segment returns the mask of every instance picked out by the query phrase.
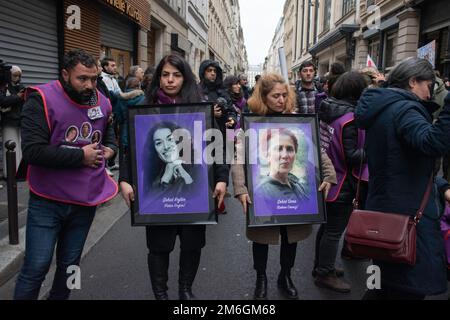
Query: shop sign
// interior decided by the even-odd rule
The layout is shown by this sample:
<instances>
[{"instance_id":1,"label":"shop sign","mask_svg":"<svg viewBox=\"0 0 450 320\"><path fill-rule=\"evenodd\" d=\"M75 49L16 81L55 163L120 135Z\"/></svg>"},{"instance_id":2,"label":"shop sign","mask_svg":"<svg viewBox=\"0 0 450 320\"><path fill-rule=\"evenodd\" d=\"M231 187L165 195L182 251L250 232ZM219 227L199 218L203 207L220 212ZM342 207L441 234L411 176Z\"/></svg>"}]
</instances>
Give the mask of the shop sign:
<instances>
[{"instance_id":1,"label":"shop sign","mask_svg":"<svg viewBox=\"0 0 450 320\"><path fill-rule=\"evenodd\" d=\"M140 23L144 22L143 21L143 17L141 12L127 0L104 0L105 2L114 7L134 20Z\"/></svg>"}]
</instances>

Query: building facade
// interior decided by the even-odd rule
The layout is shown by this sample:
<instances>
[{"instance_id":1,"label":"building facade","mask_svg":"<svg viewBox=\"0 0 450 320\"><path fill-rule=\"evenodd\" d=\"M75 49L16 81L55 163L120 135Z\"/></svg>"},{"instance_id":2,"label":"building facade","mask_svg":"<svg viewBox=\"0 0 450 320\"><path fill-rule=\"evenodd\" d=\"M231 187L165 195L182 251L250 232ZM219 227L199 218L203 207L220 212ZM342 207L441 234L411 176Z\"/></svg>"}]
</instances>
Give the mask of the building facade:
<instances>
[{"instance_id":1,"label":"building facade","mask_svg":"<svg viewBox=\"0 0 450 320\"><path fill-rule=\"evenodd\" d=\"M298 79L298 70L302 62L312 60L318 67L318 74L323 76L329 69L331 64L336 61L344 64L348 70L361 68L366 66L368 54L374 60L380 70L387 73L399 62L409 57L417 56L417 49L435 40L436 48L436 68L444 75L449 76L450 70L450 1L446 0L286 0L284 10L285 24L284 37L287 62L294 80Z\"/></svg>"},{"instance_id":2,"label":"building facade","mask_svg":"<svg viewBox=\"0 0 450 320\"><path fill-rule=\"evenodd\" d=\"M14 1L0 0L0 58L10 65L19 65L23 70L23 81L25 85L41 84L58 78L62 57L66 51L76 48L84 49L98 59L108 56L114 58L117 63L119 74L125 78L131 65L139 65L145 69L149 66L156 66L165 55L175 52L187 59L196 73L202 61L208 58L219 60L226 74L236 74L245 73L248 67L247 56L241 24L239 2L235 0L220 1L216 0L45 0L20 0Z\"/></svg>"},{"instance_id":3,"label":"building facade","mask_svg":"<svg viewBox=\"0 0 450 320\"><path fill-rule=\"evenodd\" d=\"M186 21L187 13L187 1L183 0L152 0L151 23L151 29L148 35L148 41L149 45L148 56L149 65L156 66L165 55L175 52L183 56L184 58L189 59L191 52L191 46L188 39L189 35L189 28Z\"/></svg>"},{"instance_id":4,"label":"building facade","mask_svg":"<svg viewBox=\"0 0 450 320\"><path fill-rule=\"evenodd\" d=\"M209 58L218 61L221 65L225 74L237 74L245 72L245 67L247 64L247 59L240 18L240 9L238 0L229 0L225 1L219 0L209 0L209 11L208 15L209 27L209 35L208 39L209 51Z\"/></svg>"},{"instance_id":5,"label":"building facade","mask_svg":"<svg viewBox=\"0 0 450 320\"><path fill-rule=\"evenodd\" d=\"M234 24L232 29L233 47L235 60L234 61L234 74L237 75L244 73L248 69L247 54L242 26L241 22L240 9L239 1L237 0L233 2L232 8Z\"/></svg>"},{"instance_id":6,"label":"building facade","mask_svg":"<svg viewBox=\"0 0 450 320\"><path fill-rule=\"evenodd\" d=\"M297 35L297 31L295 27L298 16L297 15L297 0L287 0L285 3L283 12L284 16L284 37L283 37L286 60L289 80L291 83L294 77L292 70L295 60L296 53L295 52L295 39Z\"/></svg>"},{"instance_id":7,"label":"building facade","mask_svg":"<svg viewBox=\"0 0 450 320\"><path fill-rule=\"evenodd\" d=\"M249 65L247 73L248 79L248 86L253 88L254 87L256 83L255 81L255 77L258 75L262 75L262 74L264 70L264 67L261 63L260 65Z\"/></svg>"},{"instance_id":8,"label":"building facade","mask_svg":"<svg viewBox=\"0 0 450 320\"><path fill-rule=\"evenodd\" d=\"M280 49L284 47L284 18L281 18L278 23L275 32L272 42L271 46L270 46L268 55L266 58L264 65L264 72L272 73L273 72L277 73L281 73Z\"/></svg>"},{"instance_id":9,"label":"building facade","mask_svg":"<svg viewBox=\"0 0 450 320\"><path fill-rule=\"evenodd\" d=\"M188 60L195 74L197 74L202 61L206 59L208 52L208 0L189 0L187 3L187 16L186 20L188 25L188 40L191 48Z\"/></svg>"},{"instance_id":10,"label":"building facade","mask_svg":"<svg viewBox=\"0 0 450 320\"><path fill-rule=\"evenodd\" d=\"M12 1L0 0L0 43L0 59L4 60L9 64L15 64L23 68L23 81L25 85L41 84L58 78L62 58L65 52L75 48L81 48L92 54L96 58L101 58L107 55L112 57L117 61L119 73L123 76L127 74L130 66L134 64L139 64L145 67L148 61L147 52L148 48L147 33L150 28L150 2L146 0L123 0L119 1L105 0L90 1L86 0L66 0L62 1L50 0L22 0Z\"/></svg>"}]
</instances>

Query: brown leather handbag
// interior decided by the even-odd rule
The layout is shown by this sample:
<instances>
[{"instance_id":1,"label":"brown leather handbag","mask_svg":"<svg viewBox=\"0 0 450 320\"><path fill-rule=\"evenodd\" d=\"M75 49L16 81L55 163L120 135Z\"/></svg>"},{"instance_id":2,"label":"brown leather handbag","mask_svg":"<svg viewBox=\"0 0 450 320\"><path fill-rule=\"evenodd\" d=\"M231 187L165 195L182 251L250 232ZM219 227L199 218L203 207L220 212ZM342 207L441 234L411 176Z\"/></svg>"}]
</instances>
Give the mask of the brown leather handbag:
<instances>
[{"instance_id":1,"label":"brown leather handbag","mask_svg":"<svg viewBox=\"0 0 450 320\"><path fill-rule=\"evenodd\" d=\"M366 210L359 210L360 185L361 181L358 182L357 193L354 203L354 208L347 227L347 231L345 236L346 244L346 248L353 256L366 257L381 261L414 265L416 264L416 228L422 217L431 193L433 181L433 176L432 176L418 212L414 218L405 214L379 212Z\"/></svg>"}]
</instances>

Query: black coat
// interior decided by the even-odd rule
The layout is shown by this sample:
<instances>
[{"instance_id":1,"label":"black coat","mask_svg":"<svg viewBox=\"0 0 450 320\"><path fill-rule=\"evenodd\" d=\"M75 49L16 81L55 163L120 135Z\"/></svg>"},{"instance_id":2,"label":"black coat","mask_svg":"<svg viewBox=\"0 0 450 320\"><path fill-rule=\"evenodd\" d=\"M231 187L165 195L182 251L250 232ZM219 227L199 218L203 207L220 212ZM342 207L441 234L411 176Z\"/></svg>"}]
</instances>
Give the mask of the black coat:
<instances>
[{"instance_id":1,"label":"black coat","mask_svg":"<svg viewBox=\"0 0 450 320\"><path fill-rule=\"evenodd\" d=\"M2 125L10 125L18 127L20 126L20 116L24 102L24 100L17 95L24 87L19 85L20 86L14 86L9 83L6 87L0 90L0 106L2 110L2 114L1 118L2 122ZM10 111L3 112L8 109ZM6 95L8 91L9 95Z\"/></svg>"},{"instance_id":2,"label":"black coat","mask_svg":"<svg viewBox=\"0 0 450 320\"><path fill-rule=\"evenodd\" d=\"M432 114L436 106L421 101L413 94L405 90L384 88L382 89L369 89L363 94L356 111L357 125L366 130L367 153L370 175L369 188L366 209L371 210L396 213L414 216L419 208L434 167L435 159L450 152L450 95L446 100L445 106L437 122L432 124ZM417 264L412 266L374 261L375 265L381 266L382 286L393 287L400 290L420 295L431 295L444 293L447 289L446 267L442 236L440 232L439 222L442 211L437 201L449 187L446 183L440 182L434 189L417 229Z\"/></svg>"},{"instance_id":3,"label":"black coat","mask_svg":"<svg viewBox=\"0 0 450 320\"><path fill-rule=\"evenodd\" d=\"M222 131L225 131L225 124L230 118L237 121L237 115L232 102L231 98L223 86L223 72L218 62L211 60L206 60L202 62L199 70L200 82L200 91L205 102L209 102L216 103L219 98L225 99L226 103L223 107L222 112L223 116L217 121ZM216 81L213 83L208 80L204 76L206 69L212 65L216 70L217 74Z\"/></svg>"},{"instance_id":4,"label":"black coat","mask_svg":"<svg viewBox=\"0 0 450 320\"><path fill-rule=\"evenodd\" d=\"M358 148L358 129L354 121L352 121L345 126L343 130L343 141L344 155L347 167L350 173L355 167L360 167L361 159L364 155L363 150ZM355 104L345 101L332 98L328 98L321 103L319 111L319 119L325 123L330 124L347 114L355 111ZM351 204L355 198L356 192L357 181L352 174L348 174L342 187L336 202Z\"/></svg>"}]
</instances>

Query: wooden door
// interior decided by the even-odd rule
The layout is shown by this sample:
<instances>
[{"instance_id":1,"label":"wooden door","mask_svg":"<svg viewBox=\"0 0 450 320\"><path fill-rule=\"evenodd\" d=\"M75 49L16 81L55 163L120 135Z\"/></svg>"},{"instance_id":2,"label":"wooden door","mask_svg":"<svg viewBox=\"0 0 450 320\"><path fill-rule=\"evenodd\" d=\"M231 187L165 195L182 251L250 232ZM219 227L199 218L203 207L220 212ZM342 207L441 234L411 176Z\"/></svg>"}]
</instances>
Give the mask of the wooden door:
<instances>
[{"instance_id":1,"label":"wooden door","mask_svg":"<svg viewBox=\"0 0 450 320\"><path fill-rule=\"evenodd\" d=\"M131 56L130 52L116 49L111 49L110 52L111 52L111 56L115 61L117 65L117 70L118 74L124 78L128 75L131 65Z\"/></svg>"}]
</instances>

